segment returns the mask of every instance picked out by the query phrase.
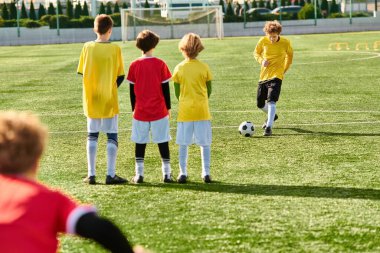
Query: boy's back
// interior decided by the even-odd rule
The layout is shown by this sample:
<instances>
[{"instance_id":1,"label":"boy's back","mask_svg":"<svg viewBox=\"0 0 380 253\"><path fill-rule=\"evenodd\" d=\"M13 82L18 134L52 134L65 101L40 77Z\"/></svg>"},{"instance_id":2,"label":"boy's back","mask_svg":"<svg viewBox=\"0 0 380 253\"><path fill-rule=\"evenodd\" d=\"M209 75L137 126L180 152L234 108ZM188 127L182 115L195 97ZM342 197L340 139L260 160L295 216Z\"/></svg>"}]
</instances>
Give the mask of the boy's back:
<instances>
[{"instance_id":1,"label":"boy's back","mask_svg":"<svg viewBox=\"0 0 380 253\"><path fill-rule=\"evenodd\" d=\"M1 194L0 201L0 210L2 210L0 218L0 237L2 241L0 246L1 252L56 252L58 243L56 234L60 232L74 232L74 227L70 227L66 222L72 215L79 206L73 201L59 192L55 192L40 184L23 178L18 176L12 176L0 175L0 190ZM75 224L76 221L74 217L71 224ZM89 207L88 211L95 211ZM18 238L24 238L22 241Z\"/></svg>"},{"instance_id":2,"label":"boy's back","mask_svg":"<svg viewBox=\"0 0 380 253\"><path fill-rule=\"evenodd\" d=\"M119 113L117 90L117 86L116 81L118 77L124 75L124 68L121 51L120 47L116 44L90 41L92 42L86 42L83 48L81 54L77 72L83 75L83 92L86 99L83 99L86 116L93 118L110 118Z\"/></svg>"},{"instance_id":3,"label":"boy's back","mask_svg":"<svg viewBox=\"0 0 380 253\"><path fill-rule=\"evenodd\" d=\"M162 89L162 83L168 82L171 78L171 74L164 61L155 57L140 57L131 63L128 76L127 78L129 82L134 84L134 92L136 96L136 101L134 117L135 119L143 121L152 121L160 119L164 117L168 114Z\"/></svg>"}]
</instances>

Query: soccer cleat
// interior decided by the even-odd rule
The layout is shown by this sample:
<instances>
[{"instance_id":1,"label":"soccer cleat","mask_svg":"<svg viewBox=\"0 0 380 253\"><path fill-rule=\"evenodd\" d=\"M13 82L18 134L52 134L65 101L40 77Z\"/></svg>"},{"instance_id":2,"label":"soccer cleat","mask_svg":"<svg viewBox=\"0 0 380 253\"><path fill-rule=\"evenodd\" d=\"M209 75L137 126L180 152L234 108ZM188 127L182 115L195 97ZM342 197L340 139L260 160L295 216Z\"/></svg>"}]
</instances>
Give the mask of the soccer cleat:
<instances>
[{"instance_id":1,"label":"soccer cleat","mask_svg":"<svg viewBox=\"0 0 380 253\"><path fill-rule=\"evenodd\" d=\"M172 180L170 173L169 175L165 175L163 179L163 182L166 183L172 183L173 182L173 178Z\"/></svg>"},{"instance_id":2,"label":"soccer cleat","mask_svg":"<svg viewBox=\"0 0 380 253\"><path fill-rule=\"evenodd\" d=\"M106 180L106 182L104 183L109 184L123 184L127 182L127 180L116 175L113 177L112 177L109 175L107 175Z\"/></svg>"},{"instance_id":3,"label":"soccer cleat","mask_svg":"<svg viewBox=\"0 0 380 253\"><path fill-rule=\"evenodd\" d=\"M187 176L185 175L181 175L177 178L177 182L180 184L185 184L187 181Z\"/></svg>"},{"instance_id":4,"label":"soccer cleat","mask_svg":"<svg viewBox=\"0 0 380 253\"><path fill-rule=\"evenodd\" d=\"M274 121L276 121L278 119L278 115L276 114L275 113ZM262 126L263 129L267 128L266 127L267 119L264 124Z\"/></svg>"},{"instance_id":5,"label":"soccer cleat","mask_svg":"<svg viewBox=\"0 0 380 253\"><path fill-rule=\"evenodd\" d=\"M207 175L203 177L204 184L205 183L211 183L212 181L210 175Z\"/></svg>"},{"instance_id":6,"label":"soccer cleat","mask_svg":"<svg viewBox=\"0 0 380 253\"><path fill-rule=\"evenodd\" d=\"M83 179L84 184L85 183L92 184L96 184L96 180L95 176L89 176Z\"/></svg>"},{"instance_id":7,"label":"soccer cleat","mask_svg":"<svg viewBox=\"0 0 380 253\"><path fill-rule=\"evenodd\" d=\"M135 175L133 178L132 176L131 183L138 184L143 183L144 181L144 177L142 176Z\"/></svg>"},{"instance_id":8,"label":"soccer cleat","mask_svg":"<svg viewBox=\"0 0 380 253\"><path fill-rule=\"evenodd\" d=\"M264 131L264 134L262 135L267 136L271 136L272 135L272 131L271 127L266 127Z\"/></svg>"}]
</instances>

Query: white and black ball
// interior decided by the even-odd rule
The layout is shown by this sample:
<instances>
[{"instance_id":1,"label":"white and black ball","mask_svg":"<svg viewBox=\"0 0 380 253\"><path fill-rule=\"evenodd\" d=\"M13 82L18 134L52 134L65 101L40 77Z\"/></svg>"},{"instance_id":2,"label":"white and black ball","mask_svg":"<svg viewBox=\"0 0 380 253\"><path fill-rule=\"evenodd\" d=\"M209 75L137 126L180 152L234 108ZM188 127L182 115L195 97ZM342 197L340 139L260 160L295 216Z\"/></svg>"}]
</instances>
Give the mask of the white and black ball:
<instances>
[{"instance_id":1,"label":"white and black ball","mask_svg":"<svg viewBox=\"0 0 380 253\"><path fill-rule=\"evenodd\" d=\"M240 134L243 136L248 137L254 136L253 135L255 131L255 127L253 123L249 121L245 121L241 123L238 129Z\"/></svg>"}]
</instances>

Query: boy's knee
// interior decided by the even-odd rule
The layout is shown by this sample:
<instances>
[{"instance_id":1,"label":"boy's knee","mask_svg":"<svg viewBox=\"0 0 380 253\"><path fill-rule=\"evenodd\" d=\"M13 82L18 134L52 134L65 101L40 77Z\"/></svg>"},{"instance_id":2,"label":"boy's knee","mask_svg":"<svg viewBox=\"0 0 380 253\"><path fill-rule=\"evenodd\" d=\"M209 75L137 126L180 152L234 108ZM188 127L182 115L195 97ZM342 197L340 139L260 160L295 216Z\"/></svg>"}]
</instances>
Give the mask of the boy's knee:
<instances>
[{"instance_id":1,"label":"boy's knee","mask_svg":"<svg viewBox=\"0 0 380 253\"><path fill-rule=\"evenodd\" d=\"M112 141L116 143L117 145L118 141L118 137L117 133L107 133L107 137L109 141Z\"/></svg>"},{"instance_id":2,"label":"boy's knee","mask_svg":"<svg viewBox=\"0 0 380 253\"><path fill-rule=\"evenodd\" d=\"M257 107L260 109L264 108L265 104L265 101L257 101Z\"/></svg>"},{"instance_id":3,"label":"boy's knee","mask_svg":"<svg viewBox=\"0 0 380 253\"><path fill-rule=\"evenodd\" d=\"M87 135L89 141L97 141L98 140L99 132L95 132L97 133L88 133L88 137Z\"/></svg>"}]
</instances>

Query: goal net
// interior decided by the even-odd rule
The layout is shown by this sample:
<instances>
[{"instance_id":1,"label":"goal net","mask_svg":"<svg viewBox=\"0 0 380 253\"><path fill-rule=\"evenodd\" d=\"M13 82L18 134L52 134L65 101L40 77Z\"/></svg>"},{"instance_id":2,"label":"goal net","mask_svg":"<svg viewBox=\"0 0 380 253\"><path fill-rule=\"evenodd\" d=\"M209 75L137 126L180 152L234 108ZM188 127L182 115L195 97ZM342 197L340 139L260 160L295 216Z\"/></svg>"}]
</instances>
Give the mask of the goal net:
<instances>
[{"instance_id":1,"label":"goal net","mask_svg":"<svg viewBox=\"0 0 380 253\"><path fill-rule=\"evenodd\" d=\"M135 8L121 9L121 25L122 41L135 40L138 33L146 29L152 30L164 39L175 39L182 38L186 33L193 32L203 37L216 38L222 39L224 35L223 28L223 14L221 6L203 6L199 7L188 7L154 8Z\"/></svg>"}]
</instances>

